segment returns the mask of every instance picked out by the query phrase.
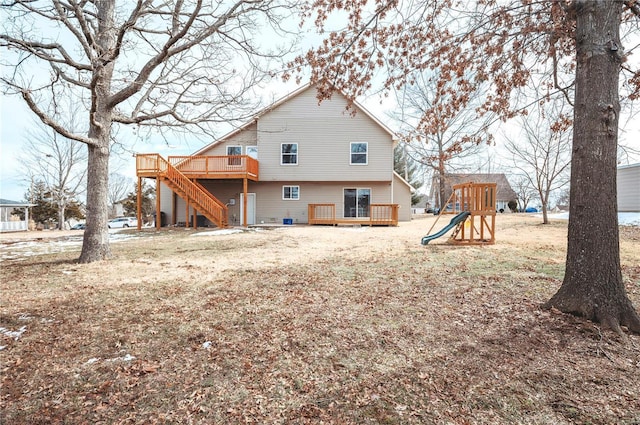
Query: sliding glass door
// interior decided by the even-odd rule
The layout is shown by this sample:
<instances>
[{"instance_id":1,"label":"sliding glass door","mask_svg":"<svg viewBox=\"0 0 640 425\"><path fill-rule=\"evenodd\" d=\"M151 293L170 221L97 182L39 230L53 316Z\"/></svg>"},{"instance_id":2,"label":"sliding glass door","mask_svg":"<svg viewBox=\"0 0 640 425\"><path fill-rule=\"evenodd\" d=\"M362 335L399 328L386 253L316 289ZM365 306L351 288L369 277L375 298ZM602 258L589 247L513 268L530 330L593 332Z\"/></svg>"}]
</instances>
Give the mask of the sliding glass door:
<instances>
[{"instance_id":1,"label":"sliding glass door","mask_svg":"<svg viewBox=\"0 0 640 425\"><path fill-rule=\"evenodd\" d=\"M369 217L369 210L371 193L371 189L364 189L350 188L348 189L344 189L344 218L352 218Z\"/></svg>"}]
</instances>

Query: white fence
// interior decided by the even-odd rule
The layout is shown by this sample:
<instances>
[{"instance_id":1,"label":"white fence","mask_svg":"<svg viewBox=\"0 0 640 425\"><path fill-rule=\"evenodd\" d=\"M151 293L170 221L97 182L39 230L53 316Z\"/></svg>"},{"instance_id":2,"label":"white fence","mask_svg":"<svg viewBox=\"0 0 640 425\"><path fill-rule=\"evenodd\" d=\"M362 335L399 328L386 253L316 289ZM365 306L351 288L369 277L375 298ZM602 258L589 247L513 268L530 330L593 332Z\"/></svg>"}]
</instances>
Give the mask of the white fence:
<instances>
[{"instance_id":1,"label":"white fence","mask_svg":"<svg viewBox=\"0 0 640 425\"><path fill-rule=\"evenodd\" d=\"M0 224L0 232L25 231L28 230L27 222L25 221L1 221Z\"/></svg>"}]
</instances>

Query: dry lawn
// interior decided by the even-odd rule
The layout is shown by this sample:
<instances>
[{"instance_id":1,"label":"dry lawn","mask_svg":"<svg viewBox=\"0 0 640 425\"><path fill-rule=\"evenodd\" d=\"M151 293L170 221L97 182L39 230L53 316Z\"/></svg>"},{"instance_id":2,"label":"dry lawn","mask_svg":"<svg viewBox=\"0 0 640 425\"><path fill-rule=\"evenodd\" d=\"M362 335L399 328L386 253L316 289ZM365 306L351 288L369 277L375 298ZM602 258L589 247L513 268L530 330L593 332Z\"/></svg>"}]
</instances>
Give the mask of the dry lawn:
<instances>
[{"instance_id":1,"label":"dry lawn","mask_svg":"<svg viewBox=\"0 0 640 425\"><path fill-rule=\"evenodd\" d=\"M538 309L560 286L564 268L566 222L539 225L541 219L520 215L498 216L498 244L486 247L454 247L437 240L425 247L419 242L435 218L429 216L395 228L295 227L214 235L182 229L128 233L132 238L113 244L114 260L86 265L76 264L80 245L42 239L32 256L6 255L1 263L0 356L2 375L0 423L5 424L238 424L640 424L640 336L630 335L626 340L583 319ZM630 298L640 308L640 228L622 227L621 232L623 273ZM1 248L5 254L23 245L5 237Z\"/></svg>"}]
</instances>

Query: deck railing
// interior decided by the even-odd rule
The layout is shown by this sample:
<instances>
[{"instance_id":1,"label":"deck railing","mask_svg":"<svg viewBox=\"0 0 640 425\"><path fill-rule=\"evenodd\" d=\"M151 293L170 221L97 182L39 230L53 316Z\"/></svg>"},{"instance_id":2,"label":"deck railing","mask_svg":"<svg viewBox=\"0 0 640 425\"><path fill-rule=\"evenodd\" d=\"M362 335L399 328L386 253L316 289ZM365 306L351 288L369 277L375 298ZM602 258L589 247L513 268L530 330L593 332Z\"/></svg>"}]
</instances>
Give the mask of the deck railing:
<instances>
[{"instance_id":1,"label":"deck railing","mask_svg":"<svg viewBox=\"0 0 640 425\"><path fill-rule=\"evenodd\" d=\"M210 178L214 179L233 178L246 178L256 181L259 179L259 162L255 159L246 155L224 156L170 156L166 161L158 154L136 154L137 175L142 176L152 176L160 172L166 172L167 168L164 162L168 162L186 176L190 178L199 178L203 179Z\"/></svg>"},{"instance_id":2,"label":"deck railing","mask_svg":"<svg viewBox=\"0 0 640 425\"><path fill-rule=\"evenodd\" d=\"M308 204L308 220L309 224L329 224L334 225L336 220L335 211L335 204Z\"/></svg>"},{"instance_id":3,"label":"deck railing","mask_svg":"<svg viewBox=\"0 0 640 425\"><path fill-rule=\"evenodd\" d=\"M138 176L155 176L156 174L166 172L167 168L167 162L159 154L136 154L136 169Z\"/></svg>"},{"instance_id":4,"label":"deck railing","mask_svg":"<svg viewBox=\"0 0 640 425\"><path fill-rule=\"evenodd\" d=\"M257 181L259 176L259 162L255 159L246 155L234 155L230 156L172 156L168 157L168 161L175 167L188 177L207 178L230 178L245 177Z\"/></svg>"},{"instance_id":5,"label":"deck railing","mask_svg":"<svg viewBox=\"0 0 640 425\"><path fill-rule=\"evenodd\" d=\"M399 204L370 204L370 218L371 224L376 225L397 225L398 221Z\"/></svg>"},{"instance_id":6,"label":"deck railing","mask_svg":"<svg viewBox=\"0 0 640 425\"><path fill-rule=\"evenodd\" d=\"M332 225L343 224L382 225L390 225L397 226L398 222L398 216L399 204L371 204L369 210L369 217L348 218L336 218L336 208L335 204L327 204L308 204L308 220L309 224L328 224Z\"/></svg>"}]
</instances>

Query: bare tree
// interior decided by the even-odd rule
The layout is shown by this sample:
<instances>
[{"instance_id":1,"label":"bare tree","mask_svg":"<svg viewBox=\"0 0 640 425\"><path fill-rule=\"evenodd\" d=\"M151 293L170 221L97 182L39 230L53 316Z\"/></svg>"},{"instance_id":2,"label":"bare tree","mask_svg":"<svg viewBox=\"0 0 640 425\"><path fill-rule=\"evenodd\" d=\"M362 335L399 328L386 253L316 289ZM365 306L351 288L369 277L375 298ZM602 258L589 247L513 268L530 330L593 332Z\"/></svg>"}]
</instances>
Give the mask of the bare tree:
<instances>
[{"instance_id":1,"label":"bare tree","mask_svg":"<svg viewBox=\"0 0 640 425\"><path fill-rule=\"evenodd\" d=\"M292 47L269 46L268 40L285 32L282 24L293 10L288 0L235 0L216 2L197 0L156 1L150 0L125 1L99 0L88 2L53 0L46 2L16 0L3 4L6 19L0 41L6 71L1 79L5 94L18 94L37 117L63 137L86 144L88 148L87 221L80 262L90 262L107 258L111 255L107 232L109 157L112 135L118 125L134 125L136 129L175 129L196 132L200 135L213 134L216 123L245 118L256 104L251 89L268 77L270 60L279 58ZM77 133L60 122L61 109L55 99L63 93L71 94L86 105L87 133Z\"/></svg>"},{"instance_id":2,"label":"bare tree","mask_svg":"<svg viewBox=\"0 0 640 425\"><path fill-rule=\"evenodd\" d=\"M65 222L65 212L70 203L78 201L78 197L85 191L87 150L85 145L61 136L48 127L35 123L34 130L28 132L19 160L24 169L24 174L28 176L31 181L35 180L43 182L46 187L49 199L57 207L58 230L64 230Z\"/></svg>"},{"instance_id":3,"label":"bare tree","mask_svg":"<svg viewBox=\"0 0 640 425\"><path fill-rule=\"evenodd\" d=\"M517 202L519 211L525 211L528 206L529 202L536 196L536 190L532 187L528 175L517 174L509 180L512 187L516 193L518 197Z\"/></svg>"},{"instance_id":4,"label":"bare tree","mask_svg":"<svg viewBox=\"0 0 640 425\"><path fill-rule=\"evenodd\" d=\"M133 180L120 173L110 173L109 178L108 203L112 211L114 206L119 202L123 200L128 194L130 189L134 186Z\"/></svg>"},{"instance_id":5,"label":"bare tree","mask_svg":"<svg viewBox=\"0 0 640 425\"><path fill-rule=\"evenodd\" d=\"M562 111L562 104L556 102L538 106L537 110L533 109L528 116L519 118L521 125L521 138L515 139L508 136L505 147L511 155L515 169L520 170L520 175L525 177L529 186L535 190L541 202L543 218L543 224L549 224L548 211L550 196L553 192L567 185L569 181L569 170L571 154L571 148L570 133L572 121L570 117Z\"/></svg>"},{"instance_id":6,"label":"bare tree","mask_svg":"<svg viewBox=\"0 0 640 425\"><path fill-rule=\"evenodd\" d=\"M492 134L488 131L492 120L491 114L479 116L476 110L482 103L482 84L469 94L464 102L457 98L459 93L452 89L453 84L448 83L440 84L437 73L431 72L411 75L411 84L404 86L402 92L398 93L401 111L395 114L395 118L402 123L401 138L407 145L406 151L408 156L429 168L438 183L438 192L437 207L441 208L446 201L445 197L446 189L444 174L452 171L467 158L477 155L482 149L482 144L490 144L493 140Z\"/></svg>"}]
</instances>

